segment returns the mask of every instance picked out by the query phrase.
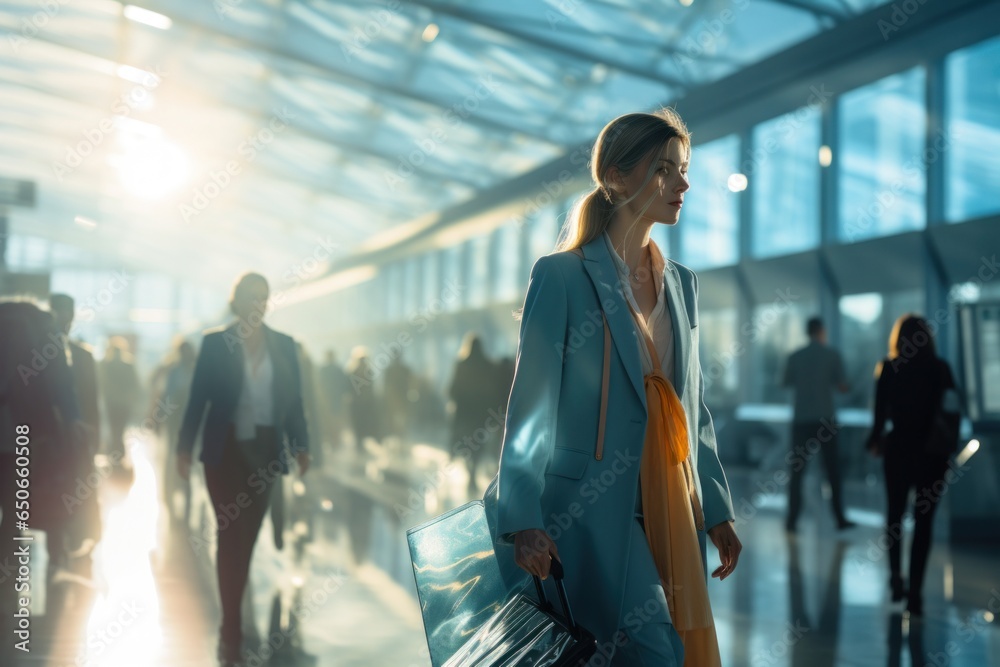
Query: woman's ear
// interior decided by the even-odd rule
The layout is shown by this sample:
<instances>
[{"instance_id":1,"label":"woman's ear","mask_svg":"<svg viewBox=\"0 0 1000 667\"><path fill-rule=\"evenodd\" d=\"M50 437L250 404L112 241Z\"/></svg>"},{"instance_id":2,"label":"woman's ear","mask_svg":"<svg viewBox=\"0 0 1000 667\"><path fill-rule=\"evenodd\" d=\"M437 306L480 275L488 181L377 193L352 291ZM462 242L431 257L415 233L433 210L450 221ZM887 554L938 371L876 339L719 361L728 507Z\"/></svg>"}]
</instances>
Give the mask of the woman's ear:
<instances>
[{"instance_id":1,"label":"woman's ear","mask_svg":"<svg viewBox=\"0 0 1000 667\"><path fill-rule=\"evenodd\" d=\"M612 166L606 173L606 187L617 195L623 194L625 189L624 178L620 170L617 166Z\"/></svg>"}]
</instances>

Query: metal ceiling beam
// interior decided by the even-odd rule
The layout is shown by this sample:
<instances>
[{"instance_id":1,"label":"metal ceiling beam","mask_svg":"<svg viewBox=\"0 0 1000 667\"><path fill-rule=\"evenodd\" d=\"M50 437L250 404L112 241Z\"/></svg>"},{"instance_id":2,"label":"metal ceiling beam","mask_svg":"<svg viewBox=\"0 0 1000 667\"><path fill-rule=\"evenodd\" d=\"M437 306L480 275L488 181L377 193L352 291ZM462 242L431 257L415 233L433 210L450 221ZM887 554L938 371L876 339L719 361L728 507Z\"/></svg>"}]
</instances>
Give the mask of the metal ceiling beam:
<instances>
[{"instance_id":1,"label":"metal ceiling beam","mask_svg":"<svg viewBox=\"0 0 1000 667\"><path fill-rule=\"evenodd\" d=\"M600 37L613 39L617 42L625 42L630 46L651 48L660 56L670 56L674 54L685 54L684 50L667 46L663 40L646 39L642 40L623 35L602 32ZM697 58L699 62L715 62L727 64L740 64L735 58L715 55L700 54ZM594 37L593 32L581 26L574 25L572 26L560 26L560 30L586 37ZM523 23L541 26L543 22L536 19L525 19ZM682 81L681 86L686 86ZM515 17L520 21L520 17Z\"/></svg>"},{"instance_id":2,"label":"metal ceiling beam","mask_svg":"<svg viewBox=\"0 0 1000 667\"><path fill-rule=\"evenodd\" d=\"M996 35L993 26L1000 24L1000 4L992 0L927 0L921 11L910 15L905 25L892 25L892 4L879 6L738 72L694 90L682 99L668 101L678 106L700 144L806 106L817 92L837 94ZM394 261L418 251L421 240L451 227L493 216L510 216L534 207L532 200L546 186L566 182L566 173L583 183L589 180L578 156L587 154L590 141L552 161L482 193L478 197L437 213L433 225L414 225L415 232L399 239L394 245L353 255L337 263L328 275L334 275L360 265ZM898 29L887 42L876 26L883 20ZM575 191L564 186L561 191L569 196Z\"/></svg>"},{"instance_id":3,"label":"metal ceiling beam","mask_svg":"<svg viewBox=\"0 0 1000 667\"><path fill-rule=\"evenodd\" d=\"M423 7L436 13L448 16L513 37L518 40L591 64L602 64L612 69L638 77L676 87L684 87L684 81L668 76L612 58L603 57L588 51L567 45L559 44L544 39L528 31L496 21L480 13L430 0L404 0L409 4Z\"/></svg>"},{"instance_id":4,"label":"metal ceiling beam","mask_svg":"<svg viewBox=\"0 0 1000 667\"><path fill-rule=\"evenodd\" d=\"M62 203L48 211L58 217L65 214L65 222L57 225L33 226L29 229L19 229L16 233L37 236L75 247L83 251L119 260L120 265L153 269L166 274L175 274L183 278L184 271L179 268L191 265L191 240L189 232L182 232L175 229L165 234L135 233L129 226L120 224L119 216L112 218L113 224L99 222L96 229L85 231L70 223L76 212L71 208ZM229 249L221 261L248 264L249 258L259 255L260 244L247 241L234 240L231 236L210 226L205 226L197 234L207 242L206 247L214 247L219 243L225 243ZM123 256L114 249L120 243L133 244L147 247L150 252L138 263L134 257ZM194 262L196 270L210 264ZM18 215L12 217L17 227ZM187 260L178 264L178 258Z\"/></svg>"},{"instance_id":5,"label":"metal ceiling beam","mask_svg":"<svg viewBox=\"0 0 1000 667\"><path fill-rule=\"evenodd\" d=\"M820 6L806 0L768 0L774 4L783 5L796 9L809 12L821 18L824 17L833 19L839 23L849 18L851 18L853 14L849 12L838 12L827 7Z\"/></svg>"},{"instance_id":6,"label":"metal ceiling beam","mask_svg":"<svg viewBox=\"0 0 1000 667\"><path fill-rule=\"evenodd\" d=\"M443 111L452 110L455 104L395 84L375 82L334 66L331 62L324 61L282 47L264 43L225 31L224 25L210 26L177 16L176 6L164 1L162 8L159 3L144 0L116 0L120 5L131 4L169 16L175 25L189 29L202 31L224 45L254 50L295 64L313 71L313 76L343 85L366 87L378 92L417 102ZM463 122L488 130L504 133L516 133L555 145L561 145L542 134L525 127L502 122L480 115L468 115Z\"/></svg>"},{"instance_id":7,"label":"metal ceiling beam","mask_svg":"<svg viewBox=\"0 0 1000 667\"><path fill-rule=\"evenodd\" d=\"M352 191L339 190L332 186L332 181L324 181L320 183L305 182L293 178L290 174L282 172L275 168L265 166L256 161L251 167L258 174L278 182L283 182L302 187L310 188L321 193L326 192L349 200L356 201L357 193ZM0 89L4 86L13 86L26 89L36 93L48 96L59 102L72 102L104 113L108 110L80 100L69 100L66 96L36 85L20 82L0 81ZM388 198L365 203L375 209L379 209L386 215L411 214L410 208L399 206L385 206L392 201ZM19 129L26 130L43 137L52 137L39 129L20 125ZM67 141L75 141L77 137L67 138ZM219 156L220 161L224 160L226 156Z\"/></svg>"},{"instance_id":8,"label":"metal ceiling beam","mask_svg":"<svg viewBox=\"0 0 1000 667\"><path fill-rule=\"evenodd\" d=\"M22 230L20 232L38 236L76 247L88 253L103 254L110 258L117 258L123 264L150 269L173 275L184 262L177 263L176 259L190 260L192 228L179 225L158 225L147 232L137 233L126 211L98 220L98 227L85 232L70 223L74 216L81 212L61 199L47 208L46 213L64 218L63 223ZM205 242L204 247L215 247L222 242L228 249L220 261L246 269L252 267L260 257L272 251L274 230L258 224L251 227L249 235L245 223L235 223L229 226L201 225L196 234ZM120 256L113 248L121 243L145 246L151 252L137 264L133 258ZM259 221L259 213L238 204L227 211L227 218L239 219L242 215ZM294 260L305 259L307 255L287 248L284 253ZM331 229L317 229L317 236L332 235L339 230ZM361 232L350 234L352 242L359 242L365 238ZM74 200L85 196L80 193L74 193ZM176 277L191 279L182 272ZM0 156L5 152L0 146ZM200 267L206 263L195 263Z\"/></svg>"},{"instance_id":9,"label":"metal ceiling beam","mask_svg":"<svg viewBox=\"0 0 1000 667\"><path fill-rule=\"evenodd\" d=\"M383 161L391 168L395 168L401 160L401 155L390 155L373 149L365 144L349 141L290 124L290 130L302 137L333 146L348 152L365 155ZM477 191L482 187L479 183L463 178L461 174L453 171L445 173L430 169L414 167L414 171L422 176L434 181L443 182L451 181L460 183ZM76 46L67 45L49 37L36 36L34 39L55 47L90 56L102 57ZM189 91L204 99L223 107L230 106L230 102L212 94L178 85L180 91ZM25 83L0 81L0 85L5 84L15 85L66 100L65 96L51 91L31 86ZM242 108L238 109L249 118L264 123L269 121L273 118L253 109ZM88 103L77 100L70 100L79 103L94 107Z\"/></svg>"}]
</instances>

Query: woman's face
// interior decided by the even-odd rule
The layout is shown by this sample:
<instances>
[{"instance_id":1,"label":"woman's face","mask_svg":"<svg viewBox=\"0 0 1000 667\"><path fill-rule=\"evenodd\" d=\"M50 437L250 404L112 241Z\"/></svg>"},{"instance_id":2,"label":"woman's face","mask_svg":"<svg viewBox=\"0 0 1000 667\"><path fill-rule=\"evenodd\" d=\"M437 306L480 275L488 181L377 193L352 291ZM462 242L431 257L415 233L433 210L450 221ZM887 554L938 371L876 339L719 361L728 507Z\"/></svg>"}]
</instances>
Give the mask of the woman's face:
<instances>
[{"instance_id":1,"label":"woman's face","mask_svg":"<svg viewBox=\"0 0 1000 667\"><path fill-rule=\"evenodd\" d=\"M269 294L268 286L259 280L250 281L237 291L233 303L233 308L238 317L248 321L254 320L261 321L266 311Z\"/></svg>"},{"instance_id":2,"label":"woman's face","mask_svg":"<svg viewBox=\"0 0 1000 667\"><path fill-rule=\"evenodd\" d=\"M624 194L630 196L638 190L639 194L629 203L628 208L637 214L645 208L642 219L651 222L659 222L672 225L677 223L683 203L684 195L690 186L687 176L689 157L687 149L678 138L672 138L659 154L654 154L641 162L624 178ZM643 188L643 183L649 170L651 161L656 162L654 175Z\"/></svg>"}]
</instances>

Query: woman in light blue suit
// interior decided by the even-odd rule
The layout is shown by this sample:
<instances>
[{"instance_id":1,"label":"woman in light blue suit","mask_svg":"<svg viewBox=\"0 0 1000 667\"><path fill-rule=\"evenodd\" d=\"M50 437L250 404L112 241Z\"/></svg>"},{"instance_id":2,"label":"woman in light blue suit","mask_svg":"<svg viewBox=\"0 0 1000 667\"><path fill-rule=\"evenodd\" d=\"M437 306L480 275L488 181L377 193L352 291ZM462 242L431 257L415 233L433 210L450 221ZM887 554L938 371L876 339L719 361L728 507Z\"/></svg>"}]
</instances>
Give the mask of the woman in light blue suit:
<instances>
[{"instance_id":1,"label":"woman in light blue suit","mask_svg":"<svg viewBox=\"0 0 1000 667\"><path fill-rule=\"evenodd\" d=\"M596 189L580 201L561 236L558 252L539 258L532 269L522 313L515 375L509 402L499 472L486 496L487 514L504 578L510 588L523 586L528 572L546 579L552 557L563 562L567 589L577 620L597 637L599 650L591 665L683 664L685 648L668 612L667 596L644 530L640 469L650 412L643 378L660 367L680 401L686 422L693 514L701 548L700 583L704 583L706 534L718 548L722 564L712 575L724 579L735 569L741 547L733 527L734 515L728 485L717 454L714 426L704 403L704 385L698 353L697 279L691 270L662 256L649 234L654 223L676 224L686 191L690 143L684 122L671 110L649 114L628 114L608 123L595 144L591 163Z\"/></svg>"}]
</instances>

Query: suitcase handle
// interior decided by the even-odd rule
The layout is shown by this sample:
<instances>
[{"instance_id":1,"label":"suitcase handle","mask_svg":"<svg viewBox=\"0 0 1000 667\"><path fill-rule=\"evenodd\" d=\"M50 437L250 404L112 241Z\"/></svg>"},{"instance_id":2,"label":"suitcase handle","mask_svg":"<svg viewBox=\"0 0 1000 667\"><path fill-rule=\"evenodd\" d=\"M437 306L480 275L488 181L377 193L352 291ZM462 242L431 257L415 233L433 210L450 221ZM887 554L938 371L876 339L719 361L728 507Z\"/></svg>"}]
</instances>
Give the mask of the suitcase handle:
<instances>
[{"instance_id":1,"label":"suitcase handle","mask_svg":"<svg viewBox=\"0 0 1000 667\"><path fill-rule=\"evenodd\" d=\"M564 570L560 561L553 558L550 565L550 573L556 581L556 586L564 616L570 629L575 636L579 635L579 629L573 616L566 592L563 580L564 576ZM551 608L544 591L540 578L537 576L533 575L536 590L541 604Z\"/></svg>"}]
</instances>

